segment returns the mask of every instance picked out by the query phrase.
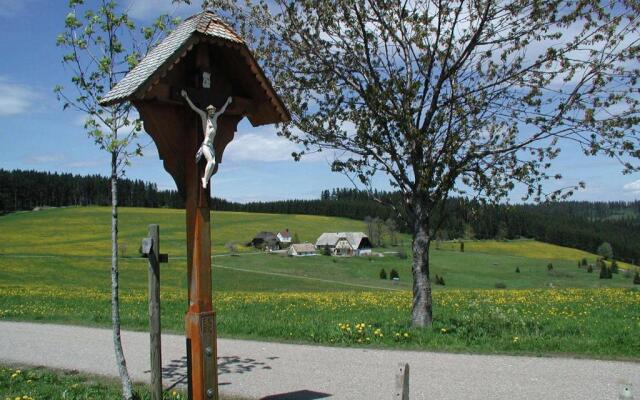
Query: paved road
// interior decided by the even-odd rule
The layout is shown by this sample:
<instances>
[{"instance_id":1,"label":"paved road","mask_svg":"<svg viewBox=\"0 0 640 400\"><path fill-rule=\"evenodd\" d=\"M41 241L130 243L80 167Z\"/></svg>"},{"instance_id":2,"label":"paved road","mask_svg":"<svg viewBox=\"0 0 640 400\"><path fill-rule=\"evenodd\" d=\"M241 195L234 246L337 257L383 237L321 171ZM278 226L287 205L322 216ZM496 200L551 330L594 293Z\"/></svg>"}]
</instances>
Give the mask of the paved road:
<instances>
[{"instance_id":1,"label":"paved road","mask_svg":"<svg viewBox=\"0 0 640 400\"><path fill-rule=\"evenodd\" d=\"M311 400L324 398L337 399L392 399L395 370L399 362L409 362L411 371L411 399L447 400L474 399L617 399L624 384L631 384L635 398L640 398L640 363L548 358L467 355L438 353L337 348L219 339L219 376L221 392L254 398ZM116 377L110 330L105 329L28 323L0 322L0 361L77 370ZM184 338L174 335L163 335L163 350L165 385L184 383L185 366ZM148 380L148 335L140 332L123 332L125 352L133 379L140 381Z\"/></svg>"}]
</instances>

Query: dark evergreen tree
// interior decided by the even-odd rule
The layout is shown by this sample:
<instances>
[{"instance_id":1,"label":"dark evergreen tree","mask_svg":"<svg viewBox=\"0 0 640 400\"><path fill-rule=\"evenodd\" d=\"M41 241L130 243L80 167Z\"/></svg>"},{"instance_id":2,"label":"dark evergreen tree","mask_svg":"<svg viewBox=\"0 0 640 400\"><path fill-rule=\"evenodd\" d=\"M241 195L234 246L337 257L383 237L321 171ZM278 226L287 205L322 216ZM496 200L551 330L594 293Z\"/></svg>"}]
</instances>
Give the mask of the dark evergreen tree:
<instances>
[{"instance_id":1,"label":"dark evergreen tree","mask_svg":"<svg viewBox=\"0 0 640 400\"><path fill-rule=\"evenodd\" d=\"M599 277L601 279L610 279L612 278L612 274L610 268L608 268L604 260L600 258L597 262L597 266L598 265L600 270Z\"/></svg>"},{"instance_id":2,"label":"dark evergreen tree","mask_svg":"<svg viewBox=\"0 0 640 400\"><path fill-rule=\"evenodd\" d=\"M611 262L610 269L612 273L618 274L619 272L619 267L617 262L614 258Z\"/></svg>"}]
</instances>

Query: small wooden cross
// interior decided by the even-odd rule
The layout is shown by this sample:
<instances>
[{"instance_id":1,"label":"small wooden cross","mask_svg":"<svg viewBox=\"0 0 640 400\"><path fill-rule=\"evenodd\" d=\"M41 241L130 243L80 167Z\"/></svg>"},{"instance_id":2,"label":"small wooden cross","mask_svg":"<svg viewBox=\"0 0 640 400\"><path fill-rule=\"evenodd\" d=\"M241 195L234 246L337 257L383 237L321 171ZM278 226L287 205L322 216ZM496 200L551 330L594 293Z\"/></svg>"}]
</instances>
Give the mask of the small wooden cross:
<instances>
[{"instance_id":1,"label":"small wooden cross","mask_svg":"<svg viewBox=\"0 0 640 400\"><path fill-rule=\"evenodd\" d=\"M150 332L151 396L152 400L162 400L162 372L161 349L161 331L160 308L160 263L168 263L168 254L160 254L160 249L159 226L155 223L148 226L149 237L143 239L141 248L143 257L148 258L149 262L148 274L149 280L148 286L149 292L149 324Z\"/></svg>"},{"instance_id":2,"label":"small wooden cross","mask_svg":"<svg viewBox=\"0 0 640 400\"><path fill-rule=\"evenodd\" d=\"M148 237L143 239L141 249L142 254L143 258L150 258L150 255L155 255L154 248L154 241L152 237ZM168 263L168 253L160 253L158 248L157 259L157 263Z\"/></svg>"}]
</instances>

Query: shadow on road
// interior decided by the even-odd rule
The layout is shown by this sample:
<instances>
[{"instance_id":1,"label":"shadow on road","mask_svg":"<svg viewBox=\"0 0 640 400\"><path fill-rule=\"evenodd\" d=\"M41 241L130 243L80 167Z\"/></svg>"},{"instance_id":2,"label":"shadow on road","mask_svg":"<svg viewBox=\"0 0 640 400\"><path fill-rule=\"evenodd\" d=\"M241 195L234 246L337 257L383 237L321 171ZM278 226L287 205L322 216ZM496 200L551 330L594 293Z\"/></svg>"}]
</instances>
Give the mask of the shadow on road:
<instances>
[{"instance_id":1,"label":"shadow on road","mask_svg":"<svg viewBox=\"0 0 640 400\"><path fill-rule=\"evenodd\" d=\"M261 398L261 400L314 400L319 399L326 398L331 396L331 394L324 393L311 391L307 390L302 390L298 391L273 395L272 395Z\"/></svg>"},{"instance_id":2,"label":"shadow on road","mask_svg":"<svg viewBox=\"0 0 640 400\"><path fill-rule=\"evenodd\" d=\"M221 376L227 374L242 374L249 373L256 369L272 369L266 362L262 362L251 358L243 358L236 356L217 357L218 365L218 375ZM170 385L169 390L181 384L187 384L187 359L185 355L183 358L171 360L168 365L163 366L162 376L165 383ZM321 397L304 397L300 399L313 399ZM220 382L219 385L228 385L231 383L225 382ZM279 357L268 357L269 360L277 359ZM145 373L151 373L148 369Z\"/></svg>"},{"instance_id":3,"label":"shadow on road","mask_svg":"<svg viewBox=\"0 0 640 400\"><path fill-rule=\"evenodd\" d=\"M187 379L187 374L186 376L187 366L187 357L186 356L175 360L171 360L169 364L163 368L162 373L162 377L165 384L170 383L169 390L182 383L186 385Z\"/></svg>"}]
</instances>

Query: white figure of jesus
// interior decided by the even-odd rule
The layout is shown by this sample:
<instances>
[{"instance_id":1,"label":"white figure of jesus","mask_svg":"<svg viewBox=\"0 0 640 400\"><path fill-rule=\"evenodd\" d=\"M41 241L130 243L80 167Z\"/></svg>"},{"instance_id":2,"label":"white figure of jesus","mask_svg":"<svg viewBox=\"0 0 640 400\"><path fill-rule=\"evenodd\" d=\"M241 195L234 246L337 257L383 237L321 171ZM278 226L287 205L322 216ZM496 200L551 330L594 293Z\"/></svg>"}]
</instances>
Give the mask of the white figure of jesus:
<instances>
[{"instance_id":1,"label":"white figure of jesus","mask_svg":"<svg viewBox=\"0 0 640 400\"><path fill-rule=\"evenodd\" d=\"M209 105L206 109L206 112L195 106L188 96L186 91L182 89L181 94L184 97L191 109L198 113L201 117L202 121L204 135L204 139L201 146L196 154L196 163L200 160L203 155L207 161L204 175L202 178L202 185L205 190L213 173L216 165L215 154L213 144L217 131L217 120L219 116L223 114L232 100L230 96L218 112L213 105Z\"/></svg>"}]
</instances>

